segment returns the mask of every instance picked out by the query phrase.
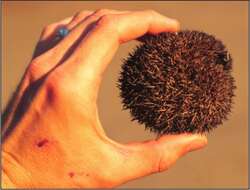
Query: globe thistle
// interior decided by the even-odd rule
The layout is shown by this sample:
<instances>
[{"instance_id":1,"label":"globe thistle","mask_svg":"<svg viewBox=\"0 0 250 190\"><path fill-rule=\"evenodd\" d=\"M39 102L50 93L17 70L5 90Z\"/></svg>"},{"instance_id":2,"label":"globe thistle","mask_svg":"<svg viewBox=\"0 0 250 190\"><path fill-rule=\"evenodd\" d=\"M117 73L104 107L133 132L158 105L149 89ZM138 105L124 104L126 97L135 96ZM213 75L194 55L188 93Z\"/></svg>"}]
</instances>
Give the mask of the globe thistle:
<instances>
[{"instance_id":1,"label":"globe thistle","mask_svg":"<svg viewBox=\"0 0 250 190\"><path fill-rule=\"evenodd\" d=\"M170 32L163 33L156 35L146 35L139 39L142 43L133 51L123 63L118 83L124 109L129 109L133 120L137 120L140 124L144 124L145 128L160 135L165 134L194 133L202 133L207 132L221 124L227 118L232 106L235 86L235 81L231 74L232 66L232 59L222 42L211 35L197 31L181 31L176 33Z\"/></svg>"}]
</instances>

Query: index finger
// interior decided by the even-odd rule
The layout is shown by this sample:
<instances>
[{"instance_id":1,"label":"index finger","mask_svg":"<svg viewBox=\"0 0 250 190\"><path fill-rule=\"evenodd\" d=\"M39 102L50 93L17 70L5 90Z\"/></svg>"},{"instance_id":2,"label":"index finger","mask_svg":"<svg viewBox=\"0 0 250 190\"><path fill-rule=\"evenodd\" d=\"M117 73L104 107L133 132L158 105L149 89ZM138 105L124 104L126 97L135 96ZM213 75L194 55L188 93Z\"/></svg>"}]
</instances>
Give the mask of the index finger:
<instances>
[{"instance_id":1,"label":"index finger","mask_svg":"<svg viewBox=\"0 0 250 190\"><path fill-rule=\"evenodd\" d=\"M119 39L120 43L127 42L127 41L135 39L145 34L146 33L157 34L163 32L171 31L174 32L179 30L180 26L179 22L177 20L169 18L158 13L152 10L146 10L148 11L135 12L131 14L123 15L120 16L120 18L117 18L118 22L117 29L118 29Z\"/></svg>"},{"instance_id":2,"label":"index finger","mask_svg":"<svg viewBox=\"0 0 250 190\"><path fill-rule=\"evenodd\" d=\"M87 76L89 81L93 83L100 81L100 78L103 72L114 55L120 44L137 38L147 33L155 34L163 32L172 31L177 31L179 28L179 24L177 20L171 19L160 14L154 11L148 10L150 11L140 11L129 13L114 15L106 15L100 18L90 31L82 40L77 47L74 52L69 58L65 66L70 68L71 71L73 69L74 73L73 74L77 77ZM80 63L75 64L75 60Z\"/></svg>"}]
</instances>

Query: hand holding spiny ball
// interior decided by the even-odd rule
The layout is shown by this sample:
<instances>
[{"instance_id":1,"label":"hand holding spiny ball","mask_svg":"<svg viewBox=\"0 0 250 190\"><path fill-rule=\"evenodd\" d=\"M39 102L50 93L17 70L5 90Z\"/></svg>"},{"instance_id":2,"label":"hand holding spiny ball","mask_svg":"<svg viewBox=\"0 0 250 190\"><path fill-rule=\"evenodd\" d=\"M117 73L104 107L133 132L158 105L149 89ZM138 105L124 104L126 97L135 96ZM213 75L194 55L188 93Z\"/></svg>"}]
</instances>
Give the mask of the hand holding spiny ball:
<instances>
[{"instance_id":1,"label":"hand holding spiny ball","mask_svg":"<svg viewBox=\"0 0 250 190\"><path fill-rule=\"evenodd\" d=\"M230 112L235 89L234 80L231 75L232 65L232 59L222 43L211 35L202 32L194 31L181 31L177 33L168 32L156 35L147 35L140 39L142 42L123 64L121 73L118 85L121 91L120 95L122 99L124 109L130 109L133 120L137 120L139 123L144 124L146 128L158 134L175 134L188 132L195 133L201 133L209 131L222 123Z\"/></svg>"}]
</instances>

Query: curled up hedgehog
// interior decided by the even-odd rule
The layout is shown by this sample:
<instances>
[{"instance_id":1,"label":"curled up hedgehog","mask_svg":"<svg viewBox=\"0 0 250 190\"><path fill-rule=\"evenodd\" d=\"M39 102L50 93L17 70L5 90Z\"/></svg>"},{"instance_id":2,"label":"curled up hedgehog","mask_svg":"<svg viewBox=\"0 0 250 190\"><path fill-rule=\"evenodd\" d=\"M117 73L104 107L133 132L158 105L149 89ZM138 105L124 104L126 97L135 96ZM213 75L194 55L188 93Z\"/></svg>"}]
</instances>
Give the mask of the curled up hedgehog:
<instances>
[{"instance_id":1,"label":"curled up hedgehog","mask_svg":"<svg viewBox=\"0 0 250 190\"><path fill-rule=\"evenodd\" d=\"M232 68L232 60L230 55L222 42L211 35L202 32L185 30L176 33L170 32L163 33L156 35L146 35L139 39L142 43L135 49L123 63L118 83L124 109L129 109L133 120L145 125L145 128L160 135L164 134L195 133L202 133L207 132L221 124L227 118L232 106L235 86L235 81L231 74Z\"/></svg>"}]
</instances>

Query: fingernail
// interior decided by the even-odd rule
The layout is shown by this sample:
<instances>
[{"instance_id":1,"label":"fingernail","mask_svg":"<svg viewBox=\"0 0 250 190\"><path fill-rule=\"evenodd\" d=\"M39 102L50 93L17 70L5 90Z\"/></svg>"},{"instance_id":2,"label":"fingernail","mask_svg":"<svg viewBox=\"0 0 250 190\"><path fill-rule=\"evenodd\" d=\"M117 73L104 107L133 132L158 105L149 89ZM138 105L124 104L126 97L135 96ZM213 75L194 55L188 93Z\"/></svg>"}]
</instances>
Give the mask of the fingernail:
<instances>
[{"instance_id":1,"label":"fingernail","mask_svg":"<svg viewBox=\"0 0 250 190\"><path fill-rule=\"evenodd\" d=\"M204 147L207 145L207 139L205 135L194 135L193 141L192 139L190 143L191 144L189 144L187 149L189 150L187 151L192 151L203 148Z\"/></svg>"}]
</instances>

